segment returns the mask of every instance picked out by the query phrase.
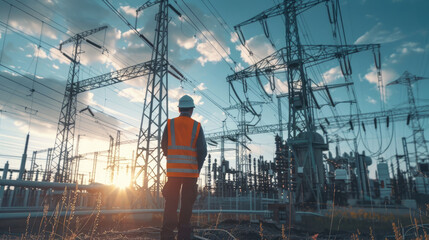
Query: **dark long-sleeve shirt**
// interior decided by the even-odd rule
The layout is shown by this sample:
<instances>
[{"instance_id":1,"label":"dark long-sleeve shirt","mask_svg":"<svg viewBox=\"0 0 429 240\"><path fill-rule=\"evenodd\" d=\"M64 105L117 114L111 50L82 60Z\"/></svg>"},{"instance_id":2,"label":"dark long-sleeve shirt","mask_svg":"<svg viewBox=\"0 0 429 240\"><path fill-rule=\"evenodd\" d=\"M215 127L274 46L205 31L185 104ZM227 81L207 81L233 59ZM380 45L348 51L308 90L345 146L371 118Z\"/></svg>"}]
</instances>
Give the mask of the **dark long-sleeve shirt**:
<instances>
[{"instance_id":1,"label":"dark long-sleeve shirt","mask_svg":"<svg viewBox=\"0 0 429 240\"><path fill-rule=\"evenodd\" d=\"M200 172L204 162L207 155L207 146L204 133L202 126L200 126L200 130L198 136L196 144L197 152L198 168ZM167 156L168 144L168 134L167 125L164 129L161 142L161 147L163 151L165 156ZM188 113L181 113L180 116L185 116L190 117Z\"/></svg>"}]
</instances>

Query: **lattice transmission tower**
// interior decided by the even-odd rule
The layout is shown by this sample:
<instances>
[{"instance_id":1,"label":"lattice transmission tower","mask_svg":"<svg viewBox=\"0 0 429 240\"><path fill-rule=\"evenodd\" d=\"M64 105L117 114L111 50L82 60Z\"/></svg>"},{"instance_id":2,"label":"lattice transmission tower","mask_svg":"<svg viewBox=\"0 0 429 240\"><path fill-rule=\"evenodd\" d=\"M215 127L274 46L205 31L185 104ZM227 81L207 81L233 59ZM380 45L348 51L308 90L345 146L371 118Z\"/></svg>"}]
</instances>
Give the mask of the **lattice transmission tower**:
<instances>
[{"instance_id":1,"label":"lattice transmission tower","mask_svg":"<svg viewBox=\"0 0 429 240\"><path fill-rule=\"evenodd\" d=\"M256 113L255 109L253 109L253 106L266 104L268 102L262 102L250 101L248 102L241 102L237 104L224 108L223 109L224 111L237 110L239 111L239 119L238 126L239 132L236 137L237 137L236 142L237 153L236 162L236 170L246 172L248 171L248 157L247 159L249 149L247 146L249 141L252 141L248 135L248 128L256 125L260 120L260 114ZM256 114L257 119L255 123L254 119L250 120L246 120L246 113ZM224 152L221 150L221 161L225 160L223 156ZM222 138L222 146L224 143L224 138Z\"/></svg>"},{"instance_id":2,"label":"lattice transmission tower","mask_svg":"<svg viewBox=\"0 0 429 240\"><path fill-rule=\"evenodd\" d=\"M62 106L55 145L56 153L55 158L59 160L55 181L70 181L67 168L72 160L73 139L75 124L77 95L81 93L123 82L140 77L148 76L147 90L138 141L136 158L133 162L132 177L137 187L142 187L148 195L147 202L153 204L158 205L157 197L160 189L160 176L165 172L161 165L162 156L159 148L162 128L165 124L168 116L167 104L168 100L167 83L168 85L167 72L179 80L186 80L182 73L168 62L168 8L172 9L175 13L181 16L179 11L169 4L167 0L149 1L141 6L138 11L159 3L159 11L156 15L155 43L151 42L126 20L109 1L105 0L106 5L116 14L144 41L153 49L151 60L108 73L82 80L78 80L80 46L83 40L100 49L108 50L84 37L91 35L106 28L104 27L95 29L78 34L63 43L75 42L72 57L65 55L71 61L70 74L65 93L64 101ZM135 180L140 177L144 177L142 185L138 184ZM151 191L155 197L152 199Z\"/></svg>"},{"instance_id":3,"label":"lattice transmission tower","mask_svg":"<svg viewBox=\"0 0 429 240\"><path fill-rule=\"evenodd\" d=\"M340 45L303 45L301 41L298 20L299 15L309 9L322 3L335 7L337 13L339 2L334 0L285 0L280 3L235 26L237 33L242 44L245 45L245 40L241 30L243 26L256 22L262 23L265 35L269 38L267 19L273 17L281 15L285 18L285 38L286 46L280 49L256 63L227 77L227 82L240 81L245 84L246 78L257 77L264 74L272 86L275 80L272 76L276 73L282 74L286 71L288 89L289 111L287 142L289 149L288 165L292 168L289 175L300 173L295 177L289 176L289 179L297 179L297 183L289 184L289 191L294 193L290 200L297 203L309 201L315 202L315 207L319 208L324 199L322 195L323 189L323 164L319 160L317 163L314 155L315 149L327 149L327 146L321 146L323 140L316 132L314 112L316 105L310 80L307 75L306 68L327 61L337 59L340 63L342 72L346 79L344 86L348 85L347 81L351 73L350 61L347 55L359 52L369 50L379 53L379 44L347 45L344 40L345 36L340 35L342 40ZM335 31L342 30L341 24L337 24L337 18L331 17L331 24L336 24ZM380 64L376 65L380 78L381 76L379 69ZM236 94L237 99L241 97ZM338 34L334 34L335 39ZM326 88L331 87L327 84ZM306 193L306 199L303 198Z\"/></svg>"},{"instance_id":4,"label":"lattice transmission tower","mask_svg":"<svg viewBox=\"0 0 429 240\"><path fill-rule=\"evenodd\" d=\"M70 43L74 43L72 53L72 57L63 52L63 55L71 61L66 85L66 89L61 109L55 142L54 149L53 161L57 163L57 171L54 178L55 182L70 182L72 175L72 160L74 136L76 119L77 96L78 92L76 85L79 81L80 61L81 45L84 40L94 46L100 48L102 47L89 40L86 37L103 30L107 28L107 26L101 27L79 33L72 37L61 43L59 49L61 52L63 45Z\"/></svg>"},{"instance_id":5,"label":"lattice transmission tower","mask_svg":"<svg viewBox=\"0 0 429 240\"><path fill-rule=\"evenodd\" d=\"M412 86L412 84L416 83L417 81L429 79L429 78L416 76L411 74L406 70L399 78L385 85L388 86L399 84L405 85L407 87L407 91L409 107L409 113L407 122L411 121L411 126L413 133L414 148L415 154L415 158L417 167L420 162L425 162L429 158L429 154L424 134L424 130L421 125L419 119L419 112L416 104Z\"/></svg>"},{"instance_id":6,"label":"lattice transmission tower","mask_svg":"<svg viewBox=\"0 0 429 240\"><path fill-rule=\"evenodd\" d=\"M153 5L158 4L159 10L155 17L156 23L154 45L151 58L151 63L146 90L143 110L139 133L136 157L136 167L140 168L134 179L137 179L142 173L143 181L144 200L143 205L147 207L160 207L159 194L161 186L162 188L161 175L166 172L161 163L163 158L160 147L161 146L162 128L166 124L168 117L168 25L169 21L168 16L168 0L160 0L152 2L148 2L138 9L144 9Z\"/></svg>"}]
</instances>

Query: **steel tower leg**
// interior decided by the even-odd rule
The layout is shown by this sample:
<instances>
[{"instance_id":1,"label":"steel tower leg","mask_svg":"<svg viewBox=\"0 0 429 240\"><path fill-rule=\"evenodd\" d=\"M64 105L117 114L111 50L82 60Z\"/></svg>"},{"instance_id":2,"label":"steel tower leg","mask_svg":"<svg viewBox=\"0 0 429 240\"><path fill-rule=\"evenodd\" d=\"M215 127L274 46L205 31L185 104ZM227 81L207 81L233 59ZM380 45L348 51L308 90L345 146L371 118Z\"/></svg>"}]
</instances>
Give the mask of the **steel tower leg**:
<instances>
[{"instance_id":1,"label":"steel tower leg","mask_svg":"<svg viewBox=\"0 0 429 240\"><path fill-rule=\"evenodd\" d=\"M72 42L74 43L73 49L71 57L64 53L62 54L71 61L66 86L64 98L62 103L54 148L53 160L57 162L57 171L55 175L55 182L70 182L72 177L71 166L74 138L76 118L77 96L77 92L79 77L80 63L81 43L88 36L107 28L106 26L97 28L77 34L60 44L60 50L62 49L62 45Z\"/></svg>"},{"instance_id":2,"label":"steel tower leg","mask_svg":"<svg viewBox=\"0 0 429 240\"><path fill-rule=\"evenodd\" d=\"M160 177L165 171L161 164L162 158L160 146L162 134L162 127L166 124L168 117L168 75L167 77L168 68L168 0L161 0L159 3L159 11L156 16L156 24L154 46L152 54L152 65L149 73L142 117L139 133L136 160L136 167L142 168L135 175L135 180L140 179L140 174L142 174L143 182L144 199L143 205L147 207L161 207L161 202L159 199L159 193L162 186Z\"/></svg>"},{"instance_id":3,"label":"steel tower leg","mask_svg":"<svg viewBox=\"0 0 429 240\"><path fill-rule=\"evenodd\" d=\"M288 65L287 79L289 92L289 104L290 102L289 113L288 136L287 142L294 155L298 167L302 167L309 170L310 174L301 173L301 188L311 192L316 202L316 206L318 210L320 209L321 195L321 187L317 167L314 156L313 142L314 122L312 107L312 102L310 90L311 86L304 70L303 63L303 52L298 29L297 16L297 7L300 1L292 1L284 0L285 7L286 41L286 57ZM298 148L306 148L306 154L298 154ZM297 122L301 120L305 123L301 126L298 126ZM303 141L298 142L298 137Z\"/></svg>"}]
</instances>

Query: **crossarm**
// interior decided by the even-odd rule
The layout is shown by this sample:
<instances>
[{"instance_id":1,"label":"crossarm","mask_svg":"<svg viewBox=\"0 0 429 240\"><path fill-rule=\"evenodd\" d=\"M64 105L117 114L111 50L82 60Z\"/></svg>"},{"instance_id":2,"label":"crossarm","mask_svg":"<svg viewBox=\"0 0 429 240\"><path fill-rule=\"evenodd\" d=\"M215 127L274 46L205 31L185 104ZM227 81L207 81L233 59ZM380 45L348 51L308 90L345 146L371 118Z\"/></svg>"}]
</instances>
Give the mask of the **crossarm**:
<instances>
[{"instance_id":1,"label":"crossarm","mask_svg":"<svg viewBox=\"0 0 429 240\"><path fill-rule=\"evenodd\" d=\"M149 61L142 63L115 71L91 78L80 81L74 84L75 89L77 89L77 93L80 93L111 85L114 84L125 81L135 78L144 76L149 74L152 63L152 61Z\"/></svg>"},{"instance_id":2,"label":"crossarm","mask_svg":"<svg viewBox=\"0 0 429 240\"><path fill-rule=\"evenodd\" d=\"M276 5L268 9L245 21L234 26L235 29L239 28L246 25L272 17L278 16L279 15L284 14L285 10L285 5L282 1L282 3ZM330 1L328 0L314 0L312 1L308 1L295 5L297 14L299 14L312 7L320 3Z\"/></svg>"},{"instance_id":3,"label":"crossarm","mask_svg":"<svg viewBox=\"0 0 429 240\"><path fill-rule=\"evenodd\" d=\"M302 45L303 55L302 64L308 64L316 62L327 61L343 57L347 55L369 50L378 51L381 45L377 44L361 44L359 45ZM239 80L256 76L257 73L271 73L280 70L287 70L288 64L291 65L296 63L288 63L285 61L287 52L286 53L286 48L282 48L251 66L226 77L228 82ZM296 55L294 52L290 55ZM296 48L294 51L298 51Z\"/></svg>"}]
</instances>

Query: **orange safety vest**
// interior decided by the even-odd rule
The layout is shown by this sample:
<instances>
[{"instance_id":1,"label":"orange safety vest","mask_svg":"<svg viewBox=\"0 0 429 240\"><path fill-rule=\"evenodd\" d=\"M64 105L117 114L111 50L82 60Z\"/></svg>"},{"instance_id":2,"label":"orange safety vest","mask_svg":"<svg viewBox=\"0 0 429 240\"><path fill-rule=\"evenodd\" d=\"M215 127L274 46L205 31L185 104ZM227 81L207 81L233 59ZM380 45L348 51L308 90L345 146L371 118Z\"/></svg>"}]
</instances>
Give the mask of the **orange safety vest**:
<instances>
[{"instance_id":1,"label":"orange safety vest","mask_svg":"<svg viewBox=\"0 0 429 240\"><path fill-rule=\"evenodd\" d=\"M187 116L180 116L173 119L168 119L167 125L168 133L167 169L167 177L183 177L198 178L199 176L197 154L196 144L201 127L200 123Z\"/></svg>"}]
</instances>

